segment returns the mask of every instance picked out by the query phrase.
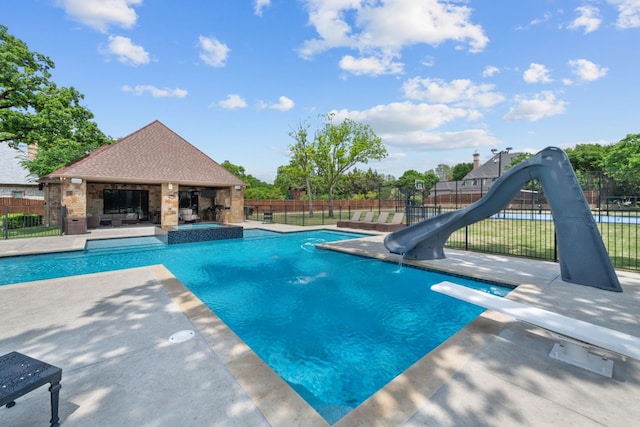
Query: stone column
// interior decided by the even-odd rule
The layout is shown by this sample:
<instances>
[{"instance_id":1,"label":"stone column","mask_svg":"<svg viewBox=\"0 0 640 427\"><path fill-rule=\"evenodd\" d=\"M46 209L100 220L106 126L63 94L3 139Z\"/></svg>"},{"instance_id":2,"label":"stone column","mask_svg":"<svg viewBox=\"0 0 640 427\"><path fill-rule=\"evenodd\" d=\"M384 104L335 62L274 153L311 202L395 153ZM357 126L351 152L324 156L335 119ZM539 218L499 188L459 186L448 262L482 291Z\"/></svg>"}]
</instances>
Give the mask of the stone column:
<instances>
[{"instance_id":1,"label":"stone column","mask_svg":"<svg viewBox=\"0 0 640 427\"><path fill-rule=\"evenodd\" d=\"M86 217L86 182L83 178L80 183L75 184L71 182L71 179L67 178L62 180L61 202L67 209L67 216L71 218L82 218Z\"/></svg>"},{"instance_id":2,"label":"stone column","mask_svg":"<svg viewBox=\"0 0 640 427\"><path fill-rule=\"evenodd\" d=\"M231 193L231 197L230 222L235 223L239 223L243 222L244 218L244 196L243 187L239 186L239 188L231 187L230 191Z\"/></svg>"},{"instance_id":3,"label":"stone column","mask_svg":"<svg viewBox=\"0 0 640 427\"><path fill-rule=\"evenodd\" d=\"M178 189L178 185L173 183L162 183L161 188L161 228L169 228L178 225L178 210L179 206Z\"/></svg>"}]
</instances>

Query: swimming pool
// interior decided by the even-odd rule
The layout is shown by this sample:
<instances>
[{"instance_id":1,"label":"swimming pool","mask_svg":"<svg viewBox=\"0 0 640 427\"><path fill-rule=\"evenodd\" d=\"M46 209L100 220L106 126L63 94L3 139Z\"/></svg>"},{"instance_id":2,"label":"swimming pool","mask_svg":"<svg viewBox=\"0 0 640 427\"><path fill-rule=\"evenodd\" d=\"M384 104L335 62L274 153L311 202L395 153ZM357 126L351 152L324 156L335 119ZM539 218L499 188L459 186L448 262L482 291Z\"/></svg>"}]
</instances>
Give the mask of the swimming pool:
<instances>
[{"instance_id":1,"label":"swimming pool","mask_svg":"<svg viewBox=\"0 0 640 427\"><path fill-rule=\"evenodd\" d=\"M429 286L444 279L502 295L509 291L487 283L483 283L316 248L314 244L356 237L348 233L328 231L281 234L256 230L246 230L244 239L177 245L164 245L150 238L90 242L88 250L84 252L0 259L0 280L16 275L14 282L33 280L162 263L208 306L277 373L330 423L335 422L419 359L480 314L483 310L430 291Z\"/></svg>"}]
</instances>

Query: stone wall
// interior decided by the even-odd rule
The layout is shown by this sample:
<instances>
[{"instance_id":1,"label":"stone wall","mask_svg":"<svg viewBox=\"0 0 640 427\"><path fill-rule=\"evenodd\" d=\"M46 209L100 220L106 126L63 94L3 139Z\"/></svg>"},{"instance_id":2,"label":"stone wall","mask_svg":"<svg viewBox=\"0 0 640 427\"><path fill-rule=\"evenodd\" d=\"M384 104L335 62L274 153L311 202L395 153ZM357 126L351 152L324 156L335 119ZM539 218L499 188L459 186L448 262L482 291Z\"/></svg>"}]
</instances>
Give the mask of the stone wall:
<instances>
[{"instance_id":1,"label":"stone wall","mask_svg":"<svg viewBox=\"0 0 640 427\"><path fill-rule=\"evenodd\" d=\"M77 184L72 183L70 179L66 179L61 182L62 188L62 205L66 207L67 211L67 217L74 218L81 218L86 217L87 211L86 200L86 192L87 186L86 181L82 180L82 182Z\"/></svg>"},{"instance_id":2,"label":"stone wall","mask_svg":"<svg viewBox=\"0 0 640 427\"><path fill-rule=\"evenodd\" d=\"M89 183L87 187L87 213L93 215L99 215L104 213L104 189L144 190L148 191L149 197L149 210L146 214L150 215L152 212L161 210L161 189L160 185L126 184L93 183Z\"/></svg>"},{"instance_id":3,"label":"stone wall","mask_svg":"<svg viewBox=\"0 0 640 427\"><path fill-rule=\"evenodd\" d=\"M179 219L179 201L177 185L173 184L163 183L161 187L161 223L163 228L177 226Z\"/></svg>"}]
</instances>

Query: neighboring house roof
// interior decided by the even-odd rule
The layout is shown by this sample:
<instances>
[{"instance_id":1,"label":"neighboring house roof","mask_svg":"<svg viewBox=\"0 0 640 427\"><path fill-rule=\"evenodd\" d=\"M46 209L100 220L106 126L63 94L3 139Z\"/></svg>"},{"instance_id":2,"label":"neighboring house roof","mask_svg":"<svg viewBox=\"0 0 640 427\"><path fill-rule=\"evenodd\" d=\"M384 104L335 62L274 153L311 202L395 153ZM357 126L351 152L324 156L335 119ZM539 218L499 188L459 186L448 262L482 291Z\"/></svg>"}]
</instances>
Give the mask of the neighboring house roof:
<instances>
[{"instance_id":1,"label":"neighboring house roof","mask_svg":"<svg viewBox=\"0 0 640 427\"><path fill-rule=\"evenodd\" d=\"M431 193L436 192L458 192L462 193L477 192L488 190L498 178L499 174L498 172L499 166L502 171L500 175L504 174L508 166L510 165L513 158L518 156L522 153L510 152L502 154L500 159L500 154L496 154L485 163L470 172L460 181L439 181L430 190Z\"/></svg>"},{"instance_id":2,"label":"neighboring house roof","mask_svg":"<svg viewBox=\"0 0 640 427\"><path fill-rule=\"evenodd\" d=\"M85 157L48 175L48 178L82 178L88 181L132 183L156 183L169 182L186 185L220 186L245 185L245 183L163 124L157 120L110 145L103 146L95 150Z\"/></svg>"},{"instance_id":3,"label":"neighboring house roof","mask_svg":"<svg viewBox=\"0 0 640 427\"><path fill-rule=\"evenodd\" d=\"M513 158L518 156L522 153L514 152L508 152L510 153L495 154L490 160L483 164L478 169L470 171L464 178L464 180L471 179L477 179L496 178L505 172L505 168L510 165ZM499 165L502 170L500 174L498 171Z\"/></svg>"},{"instance_id":4,"label":"neighboring house roof","mask_svg":"<svg viewBox=\"0 0 640 427\"><path fill-rule=\"evenodd\" d=\"M0 185L32 185L37 186L38 184L35 177L29 173L29 172L26 168L22 166L21 161L26 158L26 153L20 150L9 147L6 143L0 143Z\"/></svg>"}]
</instances>

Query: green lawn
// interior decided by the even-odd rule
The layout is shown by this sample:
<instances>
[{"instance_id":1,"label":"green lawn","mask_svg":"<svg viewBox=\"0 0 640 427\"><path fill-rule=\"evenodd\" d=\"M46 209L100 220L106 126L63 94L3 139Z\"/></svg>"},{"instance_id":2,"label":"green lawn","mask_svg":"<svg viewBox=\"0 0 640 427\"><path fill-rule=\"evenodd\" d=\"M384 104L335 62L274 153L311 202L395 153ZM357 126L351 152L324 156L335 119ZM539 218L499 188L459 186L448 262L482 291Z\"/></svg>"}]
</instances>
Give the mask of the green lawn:
<instances>
[{"instance_id":1,"label":"green lawn","mask_svg":"<svg viewBox=\"0 0 640 427\"><path fill-rule=\"evenodd\" d=\"M37 226L33 227L27 227L15 229L8 229L8 238L11 239L31 237L38 237L55 236L60 235L60 227L56 226ZM1 239L5 239L5 231L3 228L0 232Z\"/></svg>"}]
</instances>

